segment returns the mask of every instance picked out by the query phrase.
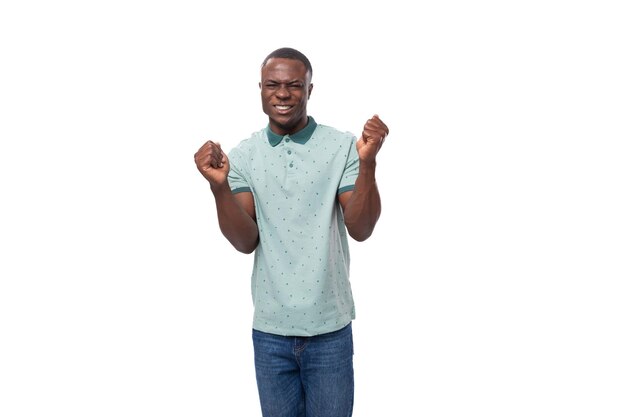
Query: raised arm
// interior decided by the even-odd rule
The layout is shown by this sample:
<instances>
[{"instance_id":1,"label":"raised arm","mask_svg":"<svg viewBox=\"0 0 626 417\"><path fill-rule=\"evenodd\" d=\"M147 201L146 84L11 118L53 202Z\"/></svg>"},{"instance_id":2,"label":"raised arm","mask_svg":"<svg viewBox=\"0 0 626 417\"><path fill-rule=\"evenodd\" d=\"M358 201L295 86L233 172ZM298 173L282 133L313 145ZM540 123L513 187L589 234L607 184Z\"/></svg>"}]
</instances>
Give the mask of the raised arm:
<instances>
[{"instance_id":1,"label":"raised arm","mask_svg":"<svg viewBox=\"0 0 626 417\"><path fill-rule=\"evenodd\" d=\"M359 157L359 173L353 190L340 194L338 198L343 210L346 227L351 237L358 241L364 241L372 234L381 212L381 201L375 178L376 164L376 156L382 146L389 131L387 127L378 116L374 116L366 122L361 137L356 144Z\"/></svg>"},{"instance_id":2,"label":"raised arm","mask_svg":"<svg viewBox=\"0 0 626 417\"><path fill-rule=\"evenodd\" d=\"M255 213L254 200L251 192L245 192L233 194L230 189L228 182L228 175L230 167L228 157L217 142L207 141L194 156L197 168L209 183L215 199L219 225L222 233L237 250L244 253L253 253L258 243L258 230Z\"/></svg>"}]
</instances>

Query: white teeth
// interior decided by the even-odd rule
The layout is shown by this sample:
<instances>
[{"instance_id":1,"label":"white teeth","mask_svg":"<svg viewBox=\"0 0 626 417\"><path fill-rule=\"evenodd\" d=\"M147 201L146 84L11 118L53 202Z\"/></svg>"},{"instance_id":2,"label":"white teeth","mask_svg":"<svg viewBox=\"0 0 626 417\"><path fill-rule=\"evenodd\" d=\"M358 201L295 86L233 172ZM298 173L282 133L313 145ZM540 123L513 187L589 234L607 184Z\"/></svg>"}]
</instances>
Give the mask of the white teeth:
<instances>
[{"instance_id":1,"label":"white teeth","mask_svg":"<svg viewBox=\"0 0 626 417\"><path fill-rule=\"evenodd\" d=\"M275 107L279 110L287 110L292 107L290 106L276 105Z\"/></svg>"}]
</instances>

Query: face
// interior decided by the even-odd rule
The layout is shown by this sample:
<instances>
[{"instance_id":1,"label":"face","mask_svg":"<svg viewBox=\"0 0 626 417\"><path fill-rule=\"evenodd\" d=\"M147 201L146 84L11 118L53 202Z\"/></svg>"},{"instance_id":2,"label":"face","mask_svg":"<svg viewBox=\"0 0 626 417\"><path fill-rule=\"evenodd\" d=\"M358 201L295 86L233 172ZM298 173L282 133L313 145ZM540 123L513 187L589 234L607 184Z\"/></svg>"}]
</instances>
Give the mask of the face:
<instances>
[{"instance_id":1,"label":"face","mask_svg":"<svg viewBox=\"0 0 626 417\"><path fill-rule=\"evenodd\" d=\"M295 133L307 125L307 103L313 87L310 77L303 62L294 59L280 58L271 58L262 69L260 85L263 110L268 116L271 130L280 135Z\"/></svg>"}]
</instances>

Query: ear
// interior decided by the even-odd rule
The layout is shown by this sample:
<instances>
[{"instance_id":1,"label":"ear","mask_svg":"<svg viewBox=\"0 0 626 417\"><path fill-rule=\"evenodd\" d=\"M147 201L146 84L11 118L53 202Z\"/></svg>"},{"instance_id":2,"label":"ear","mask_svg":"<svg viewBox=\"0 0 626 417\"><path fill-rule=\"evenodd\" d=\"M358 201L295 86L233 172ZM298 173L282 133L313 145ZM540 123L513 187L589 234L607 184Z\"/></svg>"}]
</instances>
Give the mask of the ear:
<instances>
[{"instance_id":1,"label":"ear","mask_svg":"<svg viewBox=\"0 0 626 417\"><path fill-rule=\"evenodd\" d=\"M312 82L309 86L308 91L308 97L306 98L310 98L311 93L313 89L314 84L313 86Z\"/></svg>"},{"instance_id":2,"label":"ear","mask_svg":"<svg viewBox=\"0 0 626 417\"><path fill-rule=\"evenodd\" d=\"M258 83L260 90L262 88L262 84L260 81L259 84Z\"/></svg>"}]
</instances>

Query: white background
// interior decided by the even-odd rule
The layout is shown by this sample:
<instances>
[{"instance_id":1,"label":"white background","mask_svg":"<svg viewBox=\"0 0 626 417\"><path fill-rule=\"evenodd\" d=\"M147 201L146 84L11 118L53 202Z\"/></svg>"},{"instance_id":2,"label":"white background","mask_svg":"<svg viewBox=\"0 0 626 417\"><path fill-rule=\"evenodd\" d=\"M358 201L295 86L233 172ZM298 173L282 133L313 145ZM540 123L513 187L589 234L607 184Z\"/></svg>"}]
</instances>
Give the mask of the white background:
<instances>
[{"instance_id":1,"label":"white background","mask_svg":"<svg viewBox=\"0 0 626 417\"><path fill-rule=\"evenodd\" d=\"M359 134L365 120L377 112L392 131L379 157L378 174L384 212L371 241L352 244L352 279L358 317L355 322L356 416L626 416L626 290L625 15L614 1L490 1L384 2L152 2L130 1L6 1L0 7L0 416L259 416L250 333L252 306L249 284L252 257L236 253L218 231L212 194L193 164L193 154L206 139L219 140L227 150L267 123L261 109L258 88L260 62L272 50L287 45L303 51L313 63L315 85L308 111L320 122Z\"/></svg>"}]
</instances>

